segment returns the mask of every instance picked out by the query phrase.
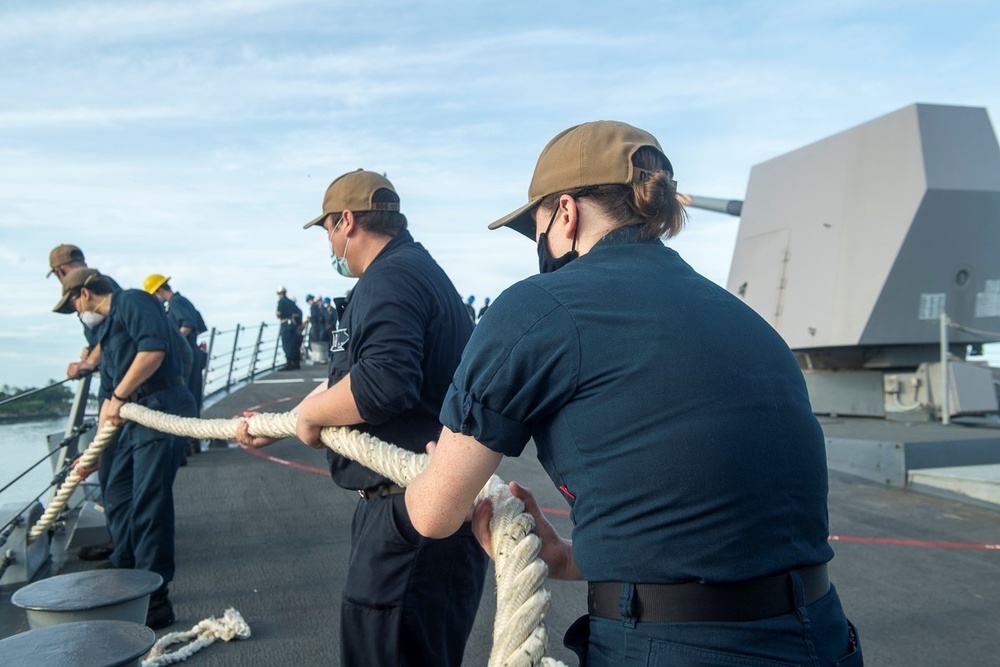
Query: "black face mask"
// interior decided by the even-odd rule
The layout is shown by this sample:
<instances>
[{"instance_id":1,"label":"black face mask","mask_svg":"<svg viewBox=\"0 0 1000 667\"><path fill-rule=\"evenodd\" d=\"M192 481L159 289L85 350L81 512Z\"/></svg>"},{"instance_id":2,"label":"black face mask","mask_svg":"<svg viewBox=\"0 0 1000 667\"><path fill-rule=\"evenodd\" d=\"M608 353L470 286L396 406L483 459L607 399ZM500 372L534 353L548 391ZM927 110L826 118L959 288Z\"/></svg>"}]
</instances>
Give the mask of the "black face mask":
<instances>
[{"instance_id":1,"label":"black face mask","mask_svg":"<svg viewBox=\"0 0 1000 667\"><path fill-rule=\"evenodd\" d=\"M558 270L579 256L578 252L575 250L576 240L576 229L575 231L571 250L560 257L556 258L552 257L547 240L547 235L550 230L559 209L557 204L556 210L554 210L546 231L540 234L537 245L537 251L539 262L539 272L544 274Z\"/></svg>"}]
</instances>

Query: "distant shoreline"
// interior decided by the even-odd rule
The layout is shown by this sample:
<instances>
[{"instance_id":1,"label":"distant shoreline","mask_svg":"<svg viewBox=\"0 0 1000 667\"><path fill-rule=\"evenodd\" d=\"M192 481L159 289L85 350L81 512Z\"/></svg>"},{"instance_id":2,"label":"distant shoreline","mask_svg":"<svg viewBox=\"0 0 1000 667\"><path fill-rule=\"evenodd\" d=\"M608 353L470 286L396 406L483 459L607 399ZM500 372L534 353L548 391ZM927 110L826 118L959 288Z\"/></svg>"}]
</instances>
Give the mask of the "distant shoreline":
<instances>
[{"instance_id":1,"label":"distant shoreline","mask_svg":"<svg viewBox=\"0 0 1000 667\"><path fill-rule=\"evenodd\" d=\"M40 412L16 414L0 414L0 424L7 424L34 421L40 421L58 418L68 418L70 411L49 411L47 412Z\"/></svg>"}]
</instances>

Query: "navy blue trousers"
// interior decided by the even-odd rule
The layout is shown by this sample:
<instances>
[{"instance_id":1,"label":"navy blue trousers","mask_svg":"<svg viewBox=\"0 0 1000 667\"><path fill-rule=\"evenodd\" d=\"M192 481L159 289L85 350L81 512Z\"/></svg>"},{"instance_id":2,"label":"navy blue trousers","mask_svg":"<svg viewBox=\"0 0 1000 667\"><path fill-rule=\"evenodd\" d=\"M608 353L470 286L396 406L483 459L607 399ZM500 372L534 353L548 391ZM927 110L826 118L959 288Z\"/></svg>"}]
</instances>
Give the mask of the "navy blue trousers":
<instances>
[{"instance_id":1,"label":"navy blue trousers","mask_svg":"<svg viewBox=\"0 0 1000 667\"><path fill-rule=\"evenodd\" d=\"M352 523L352 545L347 577L342 594L341 617L341 664L345 666L447 667L460 665L483 591L488 559L466 523L454 536L439 540L410 539L399 528L398 517L406 513L403 493L392 496L359 501Z\"/></svg>"},{"instance_id":2,"label":"navy blue trousers","mask_svg":"<svg viewBox=\"0 0 1000 667\"><path fill-rule=\"evenodd\" d=\"M828 594L809 606L801 605L801 586L795 586L795 593L798 604L794 613L758 621L737 623L722 622L716 623L637 623L586 616L580 618L566 633L565 645L581 657L580 665L588 667L714 667L720 665L735 667L787 667L791 665L817 667L857 667L863 665L862 650L855 630L844 615L838 595L832 586Z\"/></svg>"},{"instance_id":3,"label":"navy blue trousers","mask_svg":"<svg viewBox=\"0 0 1000 667\"><path fill-rule=\"evenodd\" d=\"M293 325L287 324L282 324L280 330L280 335L283 351L286 358L286 362L293 363L300 363L301 359L301 348L302 336L297 332L297 328Z\"/></svg>"},{"instance_id":4,"label":"navy blue trousers","mask_svg":"<svg viewBox=\"0 0 1000 667\"><path fill-rule=\"evenodd\" d=\"M165 583L172 581L174 574L174 509L172 487L183 452L180 438L158 432L133 422L127 422L119 431L118 442L110 462L104 493L105 512L114 550L110 559L114 567L147 570L161 575ZM141 402L149 408L183 416L194 416L194 401L186 387L179 387L154 394Z\"/></svg>"},{"instance_id":5,"label":"navy blue trousers","mask_svg":"<svg viewBox=\"0 0 1000 667\"><path fill-rule=\"evenodd\" d=\"M200 417L203 403L203 390L204 370L207 364L207 354L199 348L192 349L193 355L193 360L192 369L188 378L187 385L195 401L196 412L194 416Z\"/></svg>"}]
</instances>

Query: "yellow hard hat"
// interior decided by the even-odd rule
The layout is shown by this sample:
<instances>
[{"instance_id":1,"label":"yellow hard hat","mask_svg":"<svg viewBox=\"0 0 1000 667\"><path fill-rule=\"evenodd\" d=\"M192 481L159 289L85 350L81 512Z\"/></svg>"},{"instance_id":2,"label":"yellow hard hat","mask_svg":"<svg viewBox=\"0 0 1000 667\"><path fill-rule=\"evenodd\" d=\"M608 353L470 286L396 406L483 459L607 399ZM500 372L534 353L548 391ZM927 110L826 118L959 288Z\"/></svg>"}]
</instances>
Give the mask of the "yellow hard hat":
<instances>
[{"instance_id":1,"label":"yellow hard hat","mask_svg":"<svg viewBox=\"0 0 1000 667\"><path fill-rule=\"evenodd\" d=\"M144 279L144 289L148 294L153 294L161 287L169 281L171 277L166 277L160 274L151 274Z\"/></svg>"}]
</instances>

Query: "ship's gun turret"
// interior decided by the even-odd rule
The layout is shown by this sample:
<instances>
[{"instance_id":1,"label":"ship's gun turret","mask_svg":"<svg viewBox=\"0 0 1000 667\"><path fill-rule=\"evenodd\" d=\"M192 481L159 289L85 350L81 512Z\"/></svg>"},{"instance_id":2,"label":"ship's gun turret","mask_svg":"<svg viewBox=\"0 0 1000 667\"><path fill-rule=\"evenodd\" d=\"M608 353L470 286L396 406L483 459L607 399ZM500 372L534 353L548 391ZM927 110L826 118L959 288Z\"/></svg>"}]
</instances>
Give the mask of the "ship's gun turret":
<instances>
[{"instance_id":1,"label":"ship's gun turret","mask_svg":"<svg viewBox=\"0 0 1000 667\"><path fill-rule=\"evenodd\" d=\"M716 212L723 213L738 217L741 215L743 202L742 200L730 200L692 195L680 195L680 201L686 206Z\"/></svg>"},{"instance_id":2,"label":"ship's gun turret","mask_svg":"<svg viewBox=\"0 0 1000 667\"><path fill-rule=\"evenodd\" d=\"M753 166L743 200L752 204L744 209L741 202L687 195L677 197L686 206L739 216L735 247L726 286L772 326L794 352L805 373L813 409L817 413L914 419L915 415L993 413L999 409L991 369L965 361L968 346L996 341L1000 326L1000 147L985 108L915 104ZM947 369L951 390L941 390L941 368ZM928 368L935 365L938 379L931 382Z\"/></svg>"}]
</instances>

